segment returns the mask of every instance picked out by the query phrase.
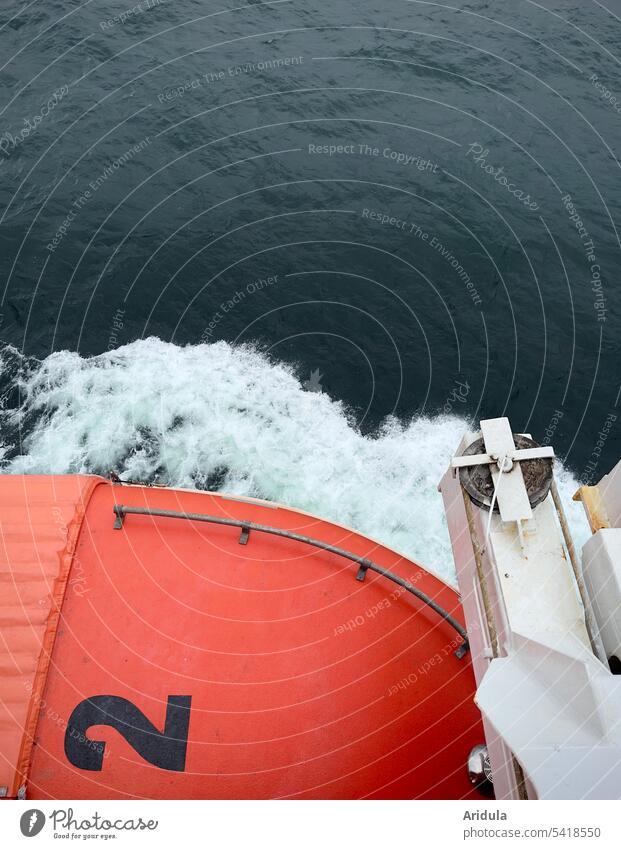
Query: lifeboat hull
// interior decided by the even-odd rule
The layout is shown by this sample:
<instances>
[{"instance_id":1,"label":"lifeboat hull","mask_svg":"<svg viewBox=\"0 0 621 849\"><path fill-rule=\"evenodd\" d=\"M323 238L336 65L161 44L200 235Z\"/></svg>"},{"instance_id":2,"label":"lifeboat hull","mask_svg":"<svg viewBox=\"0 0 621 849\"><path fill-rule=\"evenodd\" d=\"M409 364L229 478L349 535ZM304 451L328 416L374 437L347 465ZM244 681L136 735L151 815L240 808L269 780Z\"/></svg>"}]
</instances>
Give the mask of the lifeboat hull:
<instances>
[{"instance_id":1,"label":"lifeboat hull","mask_svg":"<svg viewBox=\"0 0 621 849\"><path fill-rule=\"evenodd\" d=\"M2 581L11 588L10 603L15 627L6 634L0 686L0 737L3 747L0 781L8 797L52 798L466 798L477 795L468 781L466 764L471 749L484 740L469 655L455 656L463 638L436 611L392 581L337 554L298 540L230 525L148 513L167 511L213 517L280 529L345 549L410 582L463 623L457 592L416 563L355 532L301 512L263 502L192 491L117 485L95 476L9 477L1 478L3 552ZM113 509L120 504L148 511L119 518Z\"/></svg>"}]
</instances>

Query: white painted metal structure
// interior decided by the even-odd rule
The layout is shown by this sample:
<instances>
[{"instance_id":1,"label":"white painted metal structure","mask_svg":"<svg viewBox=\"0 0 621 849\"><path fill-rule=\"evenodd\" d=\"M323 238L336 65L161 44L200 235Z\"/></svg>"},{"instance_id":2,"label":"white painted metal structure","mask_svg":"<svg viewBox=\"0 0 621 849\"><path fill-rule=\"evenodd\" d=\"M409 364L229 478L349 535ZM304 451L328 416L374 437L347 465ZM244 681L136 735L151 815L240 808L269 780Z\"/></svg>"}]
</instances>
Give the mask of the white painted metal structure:
<instances>
[{"instance_id":1,"label":"white painted metal structure","mask_svg":"<svg viewBox=\"0 0 621 849\"><path fill-rule=\"evenodd\" d=\"M621 461L609 474L605 475L597 485L582 487L575 496L582 500L594 534L583 548L583 565L585 582L599 626L601 638L607 657L616 658L616 664L621 663Z\"/></svg>"},{"instance_id":2,"label":"white painted metal structure","mask_svg":"<svg viewBox=\"0 0 621 849\"><path fill-rule=\"evenodd\" d=\"M598 539L600 530L585 547L586 574L584 581L577 561L572 562L573 549L555 487L539 505L531 507L520 467L522 460L553 456L550 448L517 450L507 418L481 421L481 433L466 433L451 465L440 482L469 637L477 686L476 701L482 713L496 799L621 798L621 676L611 674L606 658L621 645L621 539ZM500 513L476 506L460 483L458 468L475 463L490 464ZM464 451L482 435L487 453L462 457ZM617 502L621 496L621 471L618 476Z\"/></svg>"}]
</instances>

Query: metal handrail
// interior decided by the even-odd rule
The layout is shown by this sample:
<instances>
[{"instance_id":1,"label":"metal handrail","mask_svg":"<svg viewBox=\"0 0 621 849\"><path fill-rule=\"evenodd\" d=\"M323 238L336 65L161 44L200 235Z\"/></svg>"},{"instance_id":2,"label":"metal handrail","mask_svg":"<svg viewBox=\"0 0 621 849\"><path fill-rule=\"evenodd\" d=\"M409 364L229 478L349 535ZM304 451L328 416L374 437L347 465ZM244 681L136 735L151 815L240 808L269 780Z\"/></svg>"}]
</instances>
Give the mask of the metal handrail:
<instances>
[{"instance_id":1,"label":"metal handrail","mask_svg":"<svg viewBox=\"0 0 621 849\"><path fill-rule=\"evenodd\" d=\"M258 524L248 521L194 513L138 507L115 504L112 509L116 517L114 529L122 529L125 515L145 515L169 518L184 519L241 528L240 544L246 544L250 531L256 531L297 541L335 554L358 564L360 568L356 577L358 581L363 581L368 569L387 578L418 598L431 608L442 618L449 623L464 641L457 649L455 653L461 659L469 649L468 635L464 627L449 613L429 596L414 585L366 558L326 542L305 536L283 529Z\"/></svg>"}]
</instances>

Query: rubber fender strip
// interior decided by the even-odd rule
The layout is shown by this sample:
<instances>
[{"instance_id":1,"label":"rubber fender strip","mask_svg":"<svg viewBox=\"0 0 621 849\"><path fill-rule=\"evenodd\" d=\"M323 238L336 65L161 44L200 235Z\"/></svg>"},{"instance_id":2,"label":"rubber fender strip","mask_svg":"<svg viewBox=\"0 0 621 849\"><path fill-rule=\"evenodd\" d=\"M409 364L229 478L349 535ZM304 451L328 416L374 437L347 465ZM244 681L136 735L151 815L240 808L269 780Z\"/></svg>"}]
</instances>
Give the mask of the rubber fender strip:
<instances>
[{"instance_id":1,"label":"rubber fender strip","mask_svg":"<svg viewBox=\"0 0 621 849\"><path fill-rule=\"evenodd\" d=\"M59 570L55 580L51 603L36 670L13 784L9 794L14 798L26 798L26 790L41 705L46 684L61 613L79 536L87 509L94 491L98 485L109 483L104 479L93 476L80 495L74 515L68 526L67 539L64 548L59 556Z\"/></svg>"}]
</instances>

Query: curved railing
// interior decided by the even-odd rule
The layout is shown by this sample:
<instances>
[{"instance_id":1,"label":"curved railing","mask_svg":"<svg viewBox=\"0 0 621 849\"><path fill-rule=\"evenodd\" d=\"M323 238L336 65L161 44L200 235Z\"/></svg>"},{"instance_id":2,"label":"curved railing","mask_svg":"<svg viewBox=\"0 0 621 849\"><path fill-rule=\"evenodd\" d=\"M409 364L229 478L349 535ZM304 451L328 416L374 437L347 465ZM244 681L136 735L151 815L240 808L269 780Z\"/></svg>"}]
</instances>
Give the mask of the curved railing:
<instances>
[{"instance_id":1,"label":"curved railing","mask_svg":"<svg viewBox=\"0 0 621 849\"><path fill-rule=\"evenodd\" d=\"M463 642L454 653L461 659L469 649L468 635L464 627L449 613L429 596L414 585L366 558L326 542L301 535L291 531L242 520L192 513L114 504L113 511L116 516L114 529L122 529L125 515L145 515L210 523L241 528L240 544L246 544L251 531L265 533L296 541L335 554L358 564L357 580L363 581L368 570L375 572L395 583L419 599L432 609L442 618L449 623L462 638Z\"/></svg>"}]
</instances>

